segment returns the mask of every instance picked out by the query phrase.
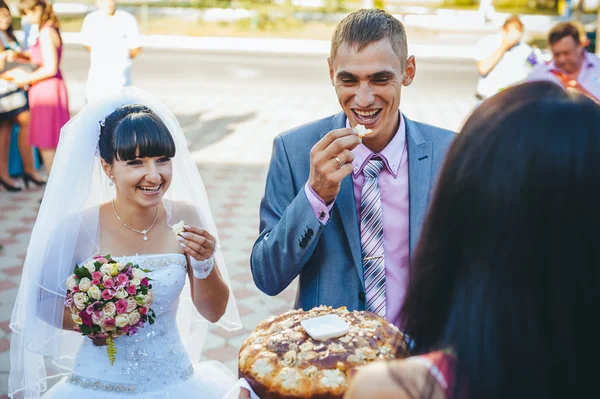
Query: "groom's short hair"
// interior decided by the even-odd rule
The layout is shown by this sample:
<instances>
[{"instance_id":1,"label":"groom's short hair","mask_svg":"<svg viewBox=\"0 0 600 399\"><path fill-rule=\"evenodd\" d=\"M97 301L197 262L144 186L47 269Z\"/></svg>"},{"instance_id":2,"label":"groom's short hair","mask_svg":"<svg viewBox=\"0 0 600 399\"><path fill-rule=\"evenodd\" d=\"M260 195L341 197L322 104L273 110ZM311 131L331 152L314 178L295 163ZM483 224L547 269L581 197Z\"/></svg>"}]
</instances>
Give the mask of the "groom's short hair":
<instances>
[{"instance_id":1,"label":"groom's short hair","mask_svg":"<svg viewBox=\"0 0 600 399\"><path fill-rule=\"evenodd\" d=\"M334 32L331 43L330 58L332 63L336 56L340 46L344 43L353 46L357 46L359 51L371 43L376 42L385 38L389 39L395 53L400 57L402 68L405 66L408 54L406 32L402 23L392 15L380 9L361 9L348 15L339 23Z\"/></svg>"}]
</instances>

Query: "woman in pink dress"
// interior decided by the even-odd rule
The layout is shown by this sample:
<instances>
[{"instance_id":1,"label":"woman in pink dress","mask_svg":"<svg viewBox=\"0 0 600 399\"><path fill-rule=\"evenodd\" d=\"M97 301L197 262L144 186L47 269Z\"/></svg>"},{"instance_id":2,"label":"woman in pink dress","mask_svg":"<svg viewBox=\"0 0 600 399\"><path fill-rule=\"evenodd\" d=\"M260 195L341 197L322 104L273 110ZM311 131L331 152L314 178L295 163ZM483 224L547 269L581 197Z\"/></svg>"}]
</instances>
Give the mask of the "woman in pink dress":
<instances>
[{"instance_id":1,"label":"woman in pink dress","mask_svg":"<svg viewBox=\"0 0 600 399\"><path fill-rule=\"evenodd\" d=\"M28 73L18 70L13 71L11 76L15 84L20 87L29 87L29 105L31 114L30 135L30 145L37 147L40 151L45 169L50 172L59 139L60 129L70 119L67 90L59 66L62 53L62 41L59 31L59 23L51 5L44 0L19 0L19 10L24 18L31 24L36 24L40 26L39 37L27 52L21 54L40 66L34 73Z\"/></svg>"}]
</instances>

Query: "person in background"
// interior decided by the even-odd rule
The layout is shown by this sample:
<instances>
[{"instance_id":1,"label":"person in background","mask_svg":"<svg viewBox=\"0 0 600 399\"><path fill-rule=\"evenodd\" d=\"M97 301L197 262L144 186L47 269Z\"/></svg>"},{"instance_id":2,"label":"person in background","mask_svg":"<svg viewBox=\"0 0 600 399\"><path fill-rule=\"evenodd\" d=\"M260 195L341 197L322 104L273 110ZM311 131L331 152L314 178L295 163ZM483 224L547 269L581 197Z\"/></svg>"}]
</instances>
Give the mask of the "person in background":
<instances>
[{"instance_id":1,"label":"person in background","mask_svg":"<svg viewBox=\"0 0 600 399\"><path fill-rule=\"evenodd\" d=\"M540 398L553 399L590 397L597 387L597 360L600 355L595 318L600 297L600 255L597 249L600 238L598 205L600 196L600 107L580 93L565 91L550 82L529 82L509 88L483 103L470 117L448 152L415 255L413 273L402 313L406 320L406 333L413 339L415 356L390 362L378 362L364 368L353 379L346 399L414 398L423 399L469 398L502 399Z\"/></svg>"},{"instance_id":2,"label":"person in background","mask_svg":"<svg viewBox=\"0 0 600 399\"><path fill-rule=\"evenodd\" d=\"M7 82L2 82L3 87L11 90L11 96L22 96L23 100L23 104L6 112L0 112L0 186L4 187L7 191L21 191L22 188L12 179L9 173L9 155L11 135L14 124L17 123L19 127L18 144L19 151L23 165L23 178L26 185L31 182L37 185L43 185L45 182L38 173L35 167L33 152L32 148L29 144L29 129L30 115L27 104L26 94L22 89L15 90L13 85ZM6 59L10 53L5 50L11 50L17 52L23 51L15 36L12 25L12 17L8 5L2 0L0 0L0 39L3 51L0 54L0 61L3 70L7 65Z\"/></svg>"},{"instance_id":3,"label":"person in background","mask_svg":"<svg viewBox=\"0 0 600 399\"><path fill-rule=\"evenodd\" d=\"M82 41L91 58L86 91L86 96L88 103L98 97L132 84L131 69L132 61L141 51L141 41L138 23L132 15L122 10L117 9L115 0L97 0L96 3L99 9L87 15L81 28Z\"/></svg>"},{"instance_id":4,"label":"person in background","mask_svg":"<svg viewBox=\"0 0 600 399\"><path fill-rule=\"evenodd\" d=\"M585 50L586 39L578 22L569 21L559 23L551 29L548 35L548 42L552 55L552 60L545 64L540 64L534 69L529 77L530 80L549 80L566 88L576 90L600 103L600 58Z\"/></svg>"},{"instance_id":5,"label":"person in background","mask_svg":"<svg viewBox=\"0 0 600 399\"><path fill-rule=\"evenodd\" d=\"M44 0L20 0L19 9L24 20L33 25L37 24L40 28L38 38L29 50L23 52L21 56L40 66L36 71L29 73L16 69L6 73L18 87L29 87L29 104L31 112L30 135L30 144L39 149L42 157L44 168L50 173L59 138L60 130L70 117L67 91L60 68L60 64L62 53L62 40L59 29L59 22L51 5Z\"/></svg>"},{"instance_id":6,"label":"person in background","mask_svg":"<svg viewBox=\"0 0 600 399\"><path fill-rule=\"evenodd\" d=\"M523 37L524 25L518 16L513 15L506 19L500 33L482 38L478 43L476 51L477 67L479 75L476 97L479 101L483 101L509 86L526 80L533 67L537 62L537 57L533 49L522 41Z\"/></svg>"}]
</instances>

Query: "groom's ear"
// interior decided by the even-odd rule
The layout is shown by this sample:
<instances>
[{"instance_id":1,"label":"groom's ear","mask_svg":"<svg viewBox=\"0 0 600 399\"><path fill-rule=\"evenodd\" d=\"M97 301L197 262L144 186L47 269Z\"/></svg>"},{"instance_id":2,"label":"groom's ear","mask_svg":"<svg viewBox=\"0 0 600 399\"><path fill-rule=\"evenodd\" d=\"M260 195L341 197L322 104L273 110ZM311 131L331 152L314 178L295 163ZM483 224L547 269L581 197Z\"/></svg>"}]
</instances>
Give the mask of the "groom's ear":
<instances>
[{"instance_id":1,"label":"groom's ear","mask_svg":"<svg viewBox=\"0 0 600 399\"><path fill-rule=\"evenodd\" d=\"M110 177L112 174L111 169L112 171L112 166L106 162L102 157L101 159L101 164L104 171L106 175L110 178Z\"/></svg>"}]
</instances>

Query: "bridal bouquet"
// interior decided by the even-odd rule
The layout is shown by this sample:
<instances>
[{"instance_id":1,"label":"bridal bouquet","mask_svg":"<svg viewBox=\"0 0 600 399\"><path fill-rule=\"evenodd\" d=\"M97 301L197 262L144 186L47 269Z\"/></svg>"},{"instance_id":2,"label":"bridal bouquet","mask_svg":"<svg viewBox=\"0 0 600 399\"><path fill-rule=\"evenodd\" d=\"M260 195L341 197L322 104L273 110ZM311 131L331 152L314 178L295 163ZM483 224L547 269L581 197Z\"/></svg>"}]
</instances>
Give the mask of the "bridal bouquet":
<instances>
[{"instance_id":1,"label":"bridal bouquet","mask_svg":"<svg viewBox=\"0 0 600 399\"><path fill-rule=\"evenodd\" d=\"M150 307L154 298L153 290L146 273L149 272L132 263L123 264L112 259L109 255L96 257L81 266L76 265L73 273L66 281L67 292L65 306L70 310L72 319L76 324L75 329L83 335L92 339L106 339L108 357L112 366L115 360L117 351L113 339L127 335L134 335L146 322L153 325L156 315Z\"/></svg>"}]
</instances>

